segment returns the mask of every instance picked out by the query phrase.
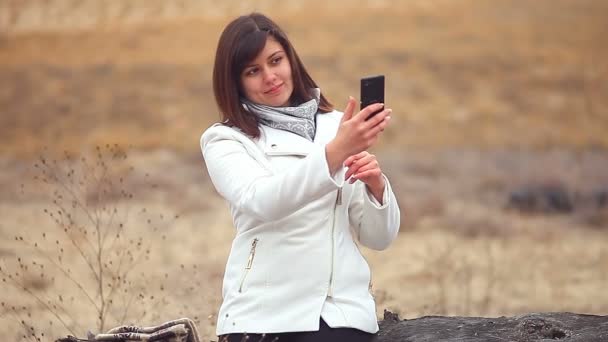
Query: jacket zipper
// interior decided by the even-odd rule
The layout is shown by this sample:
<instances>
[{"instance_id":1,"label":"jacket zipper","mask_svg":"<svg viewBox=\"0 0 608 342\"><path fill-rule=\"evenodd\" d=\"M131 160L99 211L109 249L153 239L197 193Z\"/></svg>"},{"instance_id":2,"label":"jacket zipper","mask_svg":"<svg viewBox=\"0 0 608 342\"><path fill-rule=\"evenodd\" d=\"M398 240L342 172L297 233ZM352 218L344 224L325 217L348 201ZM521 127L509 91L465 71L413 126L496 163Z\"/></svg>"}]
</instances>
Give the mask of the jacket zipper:
<instances>
[{"instance_id":1,"label":"jacket zipper","mask_svg":"<svg viewBox=\"0 0 608 342\"><path fill-rule=\"evenodd\" d=\"M331 233L331 268L329 280L328 293L328 297L333 297L333 284L334 262L334 238L335 226L336 212L337 206L342 204L342 188L338 188L336 200L334 205L332 222Z\"/></svg>"},{"instance_id":2,"label":"jacket zipper","mask_svg":"<svg viewBox=\"0 0 608 342\"><path fill-rule=\"evenodd\" d=\"M239 289L239 293L241 293L247 275L252 267L253 262L255 254L255 250L257 245L258 239L256 238L252 241L250 253L249 255L247 264L240 283Z\"/></svg>"},{"instance_id":3,"label":"jacket zipper","mask_svg":"<svg viewBox=\"0 0 608 342\"><path fill-rule=\"evenodd\" d=\"M356 243L357 249L358 249L361 256L362 256L366 263L367 264L370 276L370 280L368 286L368 290L373 297L373 276L370 264L369 263L369 262L365 256L361 251L358 245Z\"/></svg>"}]
</instances>

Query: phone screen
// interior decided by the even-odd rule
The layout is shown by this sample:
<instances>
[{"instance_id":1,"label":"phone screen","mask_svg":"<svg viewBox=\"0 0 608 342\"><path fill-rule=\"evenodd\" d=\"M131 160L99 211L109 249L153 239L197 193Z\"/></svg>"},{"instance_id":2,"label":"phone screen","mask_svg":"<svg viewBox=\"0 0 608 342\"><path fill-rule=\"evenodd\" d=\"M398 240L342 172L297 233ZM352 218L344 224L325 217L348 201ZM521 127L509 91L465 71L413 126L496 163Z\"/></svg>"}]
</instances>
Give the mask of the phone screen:
<instances>
[{"instance_id":1,"label":"phone screen","mask_svg":"<svg viewBox=\"0 0 608 342\"><path fill-rule=\"evenodd\" d=\"M384 75L373 76L365 77L361 79L361 83L360 90L361 88L360 107L361 110L373 103L384 103L385 77ZM378 113L382 111L382 108L366 118L369 119Z\"/></svg>"}]
</instances>

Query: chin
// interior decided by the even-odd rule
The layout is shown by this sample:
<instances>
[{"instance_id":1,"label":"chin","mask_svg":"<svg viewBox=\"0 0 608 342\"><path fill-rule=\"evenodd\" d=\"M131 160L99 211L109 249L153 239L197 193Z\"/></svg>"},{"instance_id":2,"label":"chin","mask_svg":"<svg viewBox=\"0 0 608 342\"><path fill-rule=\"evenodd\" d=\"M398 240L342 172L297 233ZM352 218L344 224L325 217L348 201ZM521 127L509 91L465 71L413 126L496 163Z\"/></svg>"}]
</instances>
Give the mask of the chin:
<instances>
[{"instance_id":1,"label":"chin","mask_svg":"<svg viewBox=\"0 0 608 342\"><path fill-rule=\"evenodd\" d=\"M279 102L274 106L278 107L285 107L290 106L290 102L288 97L286 100Z\"/></svg>"},{"instance_id":2,"label":"chin","mask_svg":"<svg viewBox=\"0 0 608 342\"><path fill-rule=\"evenodd\" d=\"M282 97L276 97L268 99L266 102L269 106L276 107L284 107L289 105L289 97L285 97L281 96Z\"/></svg>"}]
</instances>

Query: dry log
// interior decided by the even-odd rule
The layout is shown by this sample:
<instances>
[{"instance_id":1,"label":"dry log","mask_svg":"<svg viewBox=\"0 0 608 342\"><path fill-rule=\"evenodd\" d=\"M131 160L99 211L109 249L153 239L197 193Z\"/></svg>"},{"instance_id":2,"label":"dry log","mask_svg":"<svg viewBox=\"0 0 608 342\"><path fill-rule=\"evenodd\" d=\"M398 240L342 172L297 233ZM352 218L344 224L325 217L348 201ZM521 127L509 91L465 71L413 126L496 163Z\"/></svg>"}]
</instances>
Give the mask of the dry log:
<instances>
[{"instance_id":1,"label":"dry log","mask_svg":"<svg viewBox=\"0 0 608 342\"><path fill-rule=\"evenodd\" d=\"M486 318L478 317L461 317L427 316L414 319L402 320L395 314L385 310L383 320L379 322L380 327L377 342L440 342L496 342L515 341L520 342L557 341L580 342L608 342L608 316L587 315L566 312L544 313L532 313L511 317Z\"/></svg>"},{"instance_id":2,"label":"dry log","mask_svg":"<svg viewBox=\"0 0 608 342\"><path fill-rule=\"evenodd\" d=\"M376 342L529 342L552 341L577 342L608 342L608 316L589 315L565 312L545 313L532 313L511 317L486 318L480 317L461 317L427 316L415 319L401 320L397 314L385 310L384 319L379 322L380 328ZM115 336L103 335L106 341L142 341L140 334L135 334L129 338L120 333ZM157 333L142 340L160 342L175 341L175 337L168 337ZM92 336L88 339L81 339L71 336L56 341L61 342L96 341L103 336ZM189 335L185 341L194 342L200 340L193 323L191 323L192 328L188 329ZM160 326L146 329L152 331L160 331L155 328L163 328L180 320L167 322ZM142 330L131 326L129 331Z\"/></svg>"}]
</instances>

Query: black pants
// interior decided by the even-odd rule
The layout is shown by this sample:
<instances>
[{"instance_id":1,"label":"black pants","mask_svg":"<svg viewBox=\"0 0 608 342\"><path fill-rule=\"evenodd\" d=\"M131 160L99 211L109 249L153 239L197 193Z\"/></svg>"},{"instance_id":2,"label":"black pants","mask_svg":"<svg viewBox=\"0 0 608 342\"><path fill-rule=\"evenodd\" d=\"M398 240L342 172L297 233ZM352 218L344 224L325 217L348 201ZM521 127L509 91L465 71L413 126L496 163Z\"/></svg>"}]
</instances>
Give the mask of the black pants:
<instances>
[{"instance_id":1,"label":"black pants","mask_svg":"<svg viewBox=\"0 0 608 342\"><path fill-rule=\"evenodd\" d=\"M219 342L307 342L367 342L374 341L375 335L357 329L349 328L330 328L323 319L320 319L320 324L319 331L285 333L265 334L247 334L248 338L244 339L244 334L229 334L219 336Z\"/></svg>"}]
</instances>

